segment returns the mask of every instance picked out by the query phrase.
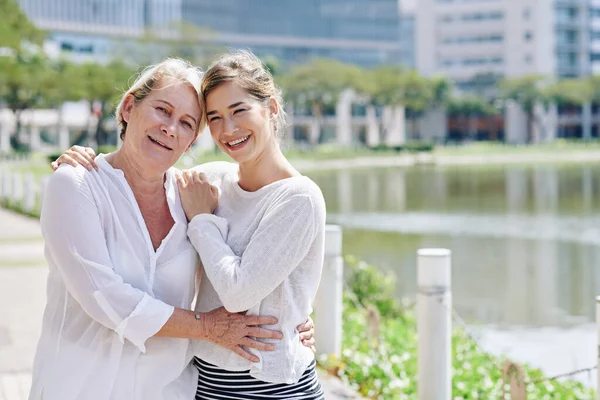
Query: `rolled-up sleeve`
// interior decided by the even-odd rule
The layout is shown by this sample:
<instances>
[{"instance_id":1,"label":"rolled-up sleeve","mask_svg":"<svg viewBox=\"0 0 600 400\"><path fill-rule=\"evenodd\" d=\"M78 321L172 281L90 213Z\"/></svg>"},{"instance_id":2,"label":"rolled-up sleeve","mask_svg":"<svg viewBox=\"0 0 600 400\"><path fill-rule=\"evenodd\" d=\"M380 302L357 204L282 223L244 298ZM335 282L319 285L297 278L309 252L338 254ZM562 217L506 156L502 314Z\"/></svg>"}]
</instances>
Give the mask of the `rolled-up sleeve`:
<instances>
[{"instance_id":1,"label":"rolled-up sleeve","mask_svg":"<svg viewBox=\"0 0 600 400\"><path fill-rule=\"evenodd\" d=\"M90 317L115 332L121 341L128 340L145 353L145 341L156 334L173 314L174 307L154 298L147 293L124 282L123 278L115 272L109 253L99 210L82 172L66 165L58 169L49 180L44 197L41 219L41 228L45 240L47 256L52 258L69 293Z\"/></svg>"}]
</instances>

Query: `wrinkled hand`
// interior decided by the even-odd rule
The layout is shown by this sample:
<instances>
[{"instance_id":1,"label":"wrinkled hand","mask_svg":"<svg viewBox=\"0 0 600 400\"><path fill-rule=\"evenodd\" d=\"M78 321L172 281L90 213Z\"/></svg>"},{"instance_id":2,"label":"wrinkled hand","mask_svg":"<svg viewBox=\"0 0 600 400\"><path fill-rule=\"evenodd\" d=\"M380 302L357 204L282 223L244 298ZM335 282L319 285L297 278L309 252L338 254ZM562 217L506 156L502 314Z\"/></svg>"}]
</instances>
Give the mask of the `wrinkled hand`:
<instances>
[{"instance_id":1,"label":"wrinkled hand","mask_svg":"<svg viewBox=\"0 0 600 400\"><path fill-rule=\"evenodd\" d=\"M271 330L260 327L257 325L271 325L277 323L277 318L268 316L249 316L237 313L231 313L222 307L204 314L205 328L208 333L208 340L220 346L231 350L242 357L252 362L259 362L258 357L244 349L244 347L267 351L271 351L275 350L275 344L261 342L255 339L282 339L283 336L281 332Z\"/></svg>"},{"instance_id":2,"label":"wrinkled hand","mask_svg":"<svg viewBox=\"0 0 600 400\"><path fill-rule=\"evenodd\" d=\"M51 163L51 168L55 171L60 165L65 163L74 167L81 165L85 167L89 171L93 169L98 170L98 166L96 164L94 160L96 156L95 152L92 148L88 147L84 147L75 145L66 151L55 161Z\"/></svg>"},{"instance_id":3,"label":"wrinkled hand","mask_svg":"<svg viewBox=\"0 0 600 400\"><path fill-rule=\"evenodd\" d=\"M312 352L316 354L316 350L315 345L316 342L314 338L314 324L313 320L309 317L306 322L298 326L297 329L299 333L299 338L302 344L306 347L311 348Z\"/></svg>"},{"instance_id":4,"label":"wrinkled hand","mask_svg":"<svg viewBox=\"0 0 600 400\"><path fill-rule=\"evenodd\" d=\"M190 170L182 171L178 176L178 184L181 201L183 207L188 221L191 221L197 214L211 214L217 207L219 198L218 189L208 183L208 179L204 173Z\"/></svg>"}]
</instances>

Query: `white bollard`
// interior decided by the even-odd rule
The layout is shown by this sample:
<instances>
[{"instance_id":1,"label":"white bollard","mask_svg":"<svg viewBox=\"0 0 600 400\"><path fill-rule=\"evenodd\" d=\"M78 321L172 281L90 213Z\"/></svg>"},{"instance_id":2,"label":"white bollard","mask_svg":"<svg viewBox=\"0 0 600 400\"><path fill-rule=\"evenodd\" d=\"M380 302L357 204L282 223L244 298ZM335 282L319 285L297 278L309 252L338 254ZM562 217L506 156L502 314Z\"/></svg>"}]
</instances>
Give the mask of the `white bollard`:
<instances>
[{"instance_id":1,"label":"white bollard","mask_svg":"<svg viewBox=\"0 0 600 400\"><path fill-rule=\"evenodd\" d=\"M452 322L451 313L452 308L451 289L451 251L447 249L419 249L417 255L417 280L419 292L417 296L418 340L418 400L450 400L452 395L452 360L451 337Z\"/></svg>"},{"instance_id":2,"label":"white bollard","mask_svg":"<svg viewBox=\"0 0 600 400\"><path fill-rule=\"evenodd\" d=\"M315 334L317 355L330 355L341 356L342 327L343 295L343 259L341 255L342 249L342 230L340 226L334 225L327 225L326 229L325 248L325 257L320 285L315 300Z\"/></svg>"},{"instance_id":3,"label":"white bollard","mask_svg":"<svg viewBox=\"0 0 600 400\"><path fill-rule=\"evenodd\" d=\"M597 297L596 298L596 312L597 334L597 338L598 342L597 351L597 361L599 361L600 363L600 296L599 296ZM598 364L599 366L597 369L597 400L600 400L600 364Z\"/></svg>"},{"instance_id":4,"label":"white bollard","mask_svg":"<svg viewBox=\"0 0 600 400\"><path fill-rule=\"evenodd\" d=\"M35 209L36 196L34 184L34 178L32 173L26 173L25 178L24 185L25 193L24 191L23 209L26 213L30 213Z\"/></svg>"}]
</instances>

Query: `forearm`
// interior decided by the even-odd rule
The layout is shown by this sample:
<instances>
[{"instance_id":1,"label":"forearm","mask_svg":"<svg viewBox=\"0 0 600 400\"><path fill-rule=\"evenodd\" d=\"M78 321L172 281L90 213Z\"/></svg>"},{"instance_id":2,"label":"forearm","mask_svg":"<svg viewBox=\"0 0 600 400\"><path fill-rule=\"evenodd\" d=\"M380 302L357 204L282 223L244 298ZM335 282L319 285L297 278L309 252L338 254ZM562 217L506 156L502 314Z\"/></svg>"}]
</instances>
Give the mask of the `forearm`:
<instances>
[{"instance_id":1,"label":"forearm","mask_svg":"<svg viewBox=\"0 0 600 400\"><path fill-rule=\"evenodd\" d=\"M155 335L158 337L164 337L183 338L201 340L206 340L208 336L206 326L206 314L202 313L197 313L192 311L179 308L175 308L173 314Z\"/></svg>"}]
</instances>

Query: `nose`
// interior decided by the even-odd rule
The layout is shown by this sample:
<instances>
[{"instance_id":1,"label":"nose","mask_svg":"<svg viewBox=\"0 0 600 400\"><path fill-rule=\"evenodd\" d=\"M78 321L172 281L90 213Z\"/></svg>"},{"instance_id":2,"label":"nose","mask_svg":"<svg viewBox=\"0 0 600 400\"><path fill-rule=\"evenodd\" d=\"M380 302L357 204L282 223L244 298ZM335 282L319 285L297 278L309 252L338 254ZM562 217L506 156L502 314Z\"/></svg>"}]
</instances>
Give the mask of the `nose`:
<instances>
[{"instance_id":1,"label":"nose","mask_svg":"<svg viewBox=\"0 0 600 400\"><path fill-rule=\"evenodd\" d=\"M238 130L238 128L234 120L230 118L225 118L223 122L224 122L223 127L223 133L230 136L234 135Z\"/></svg>"},{"instance_id":2,"label":"nose","mask_svg":"<svg viewBox=\"0 0 600 400\"><path fill-rule=\"evenodd\" d=\"M176 121L173 119L169 119L162 124L161 128L161 132L166 135L170 137L174 137L176 133Z\"/></svg>"}]
</instances>

